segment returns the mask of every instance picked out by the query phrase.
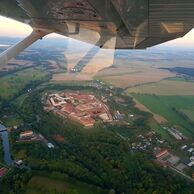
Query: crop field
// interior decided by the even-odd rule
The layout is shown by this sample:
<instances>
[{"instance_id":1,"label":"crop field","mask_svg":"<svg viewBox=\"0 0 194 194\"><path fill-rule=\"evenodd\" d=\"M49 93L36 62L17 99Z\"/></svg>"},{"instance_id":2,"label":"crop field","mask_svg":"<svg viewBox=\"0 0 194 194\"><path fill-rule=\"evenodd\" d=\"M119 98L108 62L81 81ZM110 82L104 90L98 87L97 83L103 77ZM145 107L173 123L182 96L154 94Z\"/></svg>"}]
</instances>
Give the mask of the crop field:
<instances>
[{"instance_id":1,"label":"crop field","mask_svg":"<svg viewBox=\"0 0 194 194\"><path fill-rule=\"evenodd\" d=\"M69 72L72 68L74 68L81 62L83 62L84 65L82 66L84 67L82 71L84 73L94 74L103 69L109 67L113 64L114 58L114 50L104 50L104 49L93 51L95 52L90 53L90 50L86 49L85 51L75 52L77 51L68 50L66 51L65 56L65 57L67 61L67 68Z\"/></svg>"},{"instance_id":2,"label":"crop field","mask_svg":"<svg viewBox=\"0 0 194 194\"><path fill-rule=\"evenodd\" d=\"M30 69L25 70L15 73L5 76L0 78L0 98L7 99L12 97L15 95L20 91L28 84L33 81L38 81L42 79L47 75L46 71L43 70L30 68Z\"/></svg>"},{"instance_id":3,"label":"crop field","mask_svg":"<svg viewBox=\"0 0 194 194\"><path fill-rule=\"evenodd\" d=\"M92 80L92 76L90 74L78 73L80 74L72 73L57 73L59 74L54 74L52 78L51 82L62 83L64 83L74 81L87 81Z\"/></svg>"},{"instance_id":4,"label":"crop field","mask_svg":"<svg viewBox=\"0 0 194 194\"><path fill-rule=\"evenodd\" d=\"M132 87L128 89L127 90L128 93L148 94L161 95L194 95L194 82L184 81L183 81L175 79L173 80L163 80L155 83L140 85L141 86Z\"/></svg>"},{"instance_id":5,"label":"crop field","mask_svg":"<svg viewBox=\"0 0 194 194\"><path fill-rule=\"evenodd\" d=\"M18 67L22 67L23 66L24 67L25 65L25 67L33 65L33 62L28 60L21 60L14 59L10 60L8 65L6 66L4 66L0 67L0 70L13 70Z\"/></svg>"},{"instance_id":6,"label":"crop field","mask_svg":"<svg viewBox=\"0 0 194 194\"><path fill-rule=\"evenodd\" d=\"M97 73L96 77L101 77L116 76L126 74L137 73L142 72L142 69L145 68L145 67L138 65L137 66L133 64L134 65L131 65L121 64L121 61L115 60L117 61L113 64L114 65L110 67L102 70Z\"/></svg>"},{"instance_id":7,"label":"crop field","mask_svg":"<svg viewBox=\"0 0 194 194\"><path fill-rule=\"evenodd\" d=\"M61 193L84 194L89 194L93 193L94 194L99 194L103 192L99 190L94 187L85 184L79 183L81 182L76 181L73 183L55 179L45 177L41 176L34 176L29 182L27 186L27 189L26 194L33 194L52 193Z\"/></svg>"},{"instance_id":8,"label":"crop field","mask_svg":"<svg viewBox=\"0 0 194 194\"><path fill-rule=\"evenodd\" d=\"M108 76L104 74L101 73L97 75L97 78L105 82L113 85L117 87L124 88L124 89L130 87L148 83L158 82L159 81L166 78L175 76L176 75L168 71L159 69L151 68L136 68L130 69L124 68L123 70L125 71L118 71L116 74L116 69L118 68L115 68L115 74L114 72L111 76L109 72L109 74Z\"/></svg>"},{"instance_id":9,"label":"crop field","mask_svg":"<svg viewBox=\"0 0 194 194\"><path fill-rule=\"evenodd\" d=\"M132 96L152 112L156 114L160 115L165 118L168 122L174 125L180 126L182 132L187 136L194 136L194 130L193 128L188 121L181 116L178 111L185 110L189 111L194 109L194 96L158 96L154 95L138 94L132 94Z\"/></svg>"}]
</instances>

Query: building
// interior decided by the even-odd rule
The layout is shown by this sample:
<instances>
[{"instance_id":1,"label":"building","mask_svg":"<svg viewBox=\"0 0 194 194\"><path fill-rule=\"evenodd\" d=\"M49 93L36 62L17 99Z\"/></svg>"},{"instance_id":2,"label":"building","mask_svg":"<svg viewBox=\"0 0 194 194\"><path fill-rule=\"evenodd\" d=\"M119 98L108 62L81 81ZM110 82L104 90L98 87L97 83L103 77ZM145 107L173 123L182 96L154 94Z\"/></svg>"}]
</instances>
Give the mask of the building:
<instances>
[{"instance_id":1,"label":"building","mask_svg":"<svg viewBox=\"0 0 194 194\"><path fill-rule=\"evenodd\" d=\"M23 164L23 160L17 160L13 162L18 166L21 166Z\"/></svg>"},{"instance_id":2,"label":"building","mask_svg":"<svg viewBox=\"0 0 194 194\"><path fill-rule=\"evenodd\" d=\"M20 138L26 138L34 136L33 135L33 131L29 130L27 131L21 132L20 134Z\"/></svg>"},{"instance_id":3,"label":"building","mask_svg":"<svg viewBox=\"0 0 194 194\"><path fill-rule=\"evenodd\" d=\"M185 145L181 147L181 150L183 150L187 148L187 145Z\"/></svg>"},{"instance_id":4,"label":"building","mask_svg":"<svg viewBox=\"0 0 194 194\"><path fill-rule=\"evenodd\" d=\"M0 178L6 175L8 171L8 169L4 167L0 169Z\"/></svg>"},{"instance_id":5,"label":"building","mask_svg":"<svg viewBox=\"0 0 194 194\"><path fill-rule=\"evenodd\" d=\"M85 93L75 92L61 92L63 93L49 95L49 97L47 101L50 107L50 110L53 110L57 114L63 117L67 117L77 122L86 127L92 127L95 123L96 121L100 120L108 122L112 121L112 116L110 112L108 107L102 102L99 100L93 95Z\"/></svg>"},{"instance_id":6,"label":"building","mask_svg":"<svg viewBox=\"0 0 194 194\"><path fill-rule=\"evenodd\" d=\"M104 121L109 121L111 119L109 118L107 113L102 113L104 114L100 114L99 117Z\"/></svg>"},{"instance_id":7,"label":"building","mask_svg":"<svg viewBox=\"0 0 194 194\"><path fill-rule=\"evenodd\" d=\"M47 146L49 149L54 149L55 147L52 143L48 143Z\"/></svg>"},{"instance_id":8,"label":"building","mask_svg":"<svg viewBox=\"0 0 194 194\"><path fill-rule=\"evenodd\" d=\"M57 135L53 135L52 137L55 141L60 142L64 142L65 140L66 139L62 136L58 134Z\"/></svg>"},{"instance_id":9,"label":"building","mask_svg":"<svg viewBox=\"0 0 194 194\"><path fill-rule=\"evenodd\" d=\"M155 156L157 159L163 156L168 153L168 150L164 149L166 150L158 150L155 152Z\"/></svg>"},{"instance_id":10,"label":"building","mask_svg":"<svg viewBox=\"0 0 194 194\"><path fill-rule=\"evenodd\" d=\"M194 165L194 161L192 161L186 165L190 166L188 167L192 167Z\"/></svg>"},{"instance_id":11,"label":"building","mask_svg":"<svg viewBox=\"0 0 194 194\"><path fill-rule=\"evenodd\" d=\"M184 138L180 135L181 134L176 131L171 129L168 129L168 132L177 140L182 140Z\"/></svg>"},{"instance_id":12,"label":"building","mask_svg":"<svg viewBox=\"0 0 194 194\"><path fill-rule=\"evenodd\" d=\"M192 148L191 148L187 150L189 151L187 152L192 153L194 149Z\"/></svg>"}]
</instances>

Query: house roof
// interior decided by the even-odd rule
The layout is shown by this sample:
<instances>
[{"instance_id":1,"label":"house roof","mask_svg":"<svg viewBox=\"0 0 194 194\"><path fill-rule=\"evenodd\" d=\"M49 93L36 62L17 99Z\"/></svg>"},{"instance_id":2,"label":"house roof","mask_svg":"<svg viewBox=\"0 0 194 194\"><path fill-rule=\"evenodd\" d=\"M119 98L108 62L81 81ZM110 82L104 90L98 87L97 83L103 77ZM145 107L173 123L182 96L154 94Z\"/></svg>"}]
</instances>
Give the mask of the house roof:
<instances>
[{"instance_id":1,"label":"house roof","mask_svg":"<svg viewBox=\"0 0 194 194\"><path fill-rule=\"evenodd\" d=\"M7 173L8 169L4 167L0 169L0 177L4 176L4 175Z\"/></svg>"}]
</instances>

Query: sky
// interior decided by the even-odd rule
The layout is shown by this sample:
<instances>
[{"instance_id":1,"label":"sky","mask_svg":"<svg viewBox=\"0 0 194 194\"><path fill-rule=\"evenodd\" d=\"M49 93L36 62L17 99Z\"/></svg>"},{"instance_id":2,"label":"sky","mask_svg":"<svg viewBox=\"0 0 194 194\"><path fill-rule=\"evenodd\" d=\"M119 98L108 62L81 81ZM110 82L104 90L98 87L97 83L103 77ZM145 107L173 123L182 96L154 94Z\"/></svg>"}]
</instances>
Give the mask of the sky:
<instances>
[{"instance_id":1,"label":"sky","mask_svg":"<svg viewBox=\"0 0 194 194\"><path fill-rule=\"evenodd\" d=\"M32 32L32 28L28 25L17 21L12 19L0 16L0 36L11 37L24 37L28 35ZM51 35L47 36L49 37L62 37L61 35L53 34Z\"/></svg>"},{"instance_id":2,"label":"sky","mask_svg":"<svg viewBox=\"0 0 194 194\"><path fill-rule=\"evenodd\" d=\"M20 22L18 22L14 20L0 16L0 36L17 37L22 37L26 36L31 33L32 29L31 27L27 25ZM194 47L194 29L188 33L184 38L180 38L166 43L162 44L163 46L174 47ZM53 37L64 37L56 34L52 34L47 36L48 38Z\"/></svg>"}]
</instances>

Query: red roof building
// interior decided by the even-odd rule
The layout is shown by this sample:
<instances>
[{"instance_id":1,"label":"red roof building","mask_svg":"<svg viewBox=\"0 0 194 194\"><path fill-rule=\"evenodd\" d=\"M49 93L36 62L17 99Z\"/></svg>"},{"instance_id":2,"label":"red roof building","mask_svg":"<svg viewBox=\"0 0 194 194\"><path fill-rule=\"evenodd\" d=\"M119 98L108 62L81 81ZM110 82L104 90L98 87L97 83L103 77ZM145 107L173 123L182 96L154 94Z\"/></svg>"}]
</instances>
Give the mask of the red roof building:
<instances>
[{"instance_id":1,"label":"red roof building","mask_svg":"<svg viewBox=\"0 0 194 194\"><path fill-rule=\"evenodd\" d=\"M68 103L69 104L65 104L61 110L61 111L65 112L69 114L73 112L75 112L75 110L74 106Z\"/></svg>"},{"instance_id":2,"label":"red roof building","mask_svg":"<svg viewBox=\"0 0 194 194\"><path fill-rule=\"evenodd\" d=\"M168 150L164 149L166 150L162 150L154 156L156 156L156 158L160 158L161 157L168 153Z\"/></svg>"},{"instance_id":3,"label":"red roof building","mask_svg":"<svg viewBox=\"0 0 194 194\"><path fill-rule=\"evenodd\" d=\"M52 136L55 141L60 142L64 142L65 140L63 136L56 134L58 135L54 135Z\"/></svg>"},{"instance_id":4,"label":"red roof building","mask_svg":"<svg viewBox=\"0 0 194 194\"><path fill-rule=\"evenodd\" d=\"M3 168L0 169L0 177L1 177L5 176L8 171L8 169L3 167Z\"/></svg>"},{"instance_id":5,"label":"red roof building","mask_svg":"<svg viewBox=\"0 0 194 194\"><path fill-rule=\"evenodd\" d=\"M87 127L89 126L93 126L96 121L97 120L101 119L99 115L104 115L106 114L109 118L113 118L110 115L108 107L99 100L93 95L77 92L64 92L60 94L61 95L55 94L58 98L65 102L66 103L61 103L61 107L55 107L59 110L58 114L62 116L67 116L71 119L78 122L83 125ZM107 118L103 120L108 120ZM59 96L64 96L62 97Z\"/></svg>"},{"instance_id":6,"label":"red roof building","mask_svg":"<svg viewBox=\"0 0 194 194\"><path fill-rule=\"evenodd\" d=\"M33 131L29 130L27 131L21 132L20 134L20 138L22 138L29 137L33 135Z\"/></svg>"}]
</instances>

